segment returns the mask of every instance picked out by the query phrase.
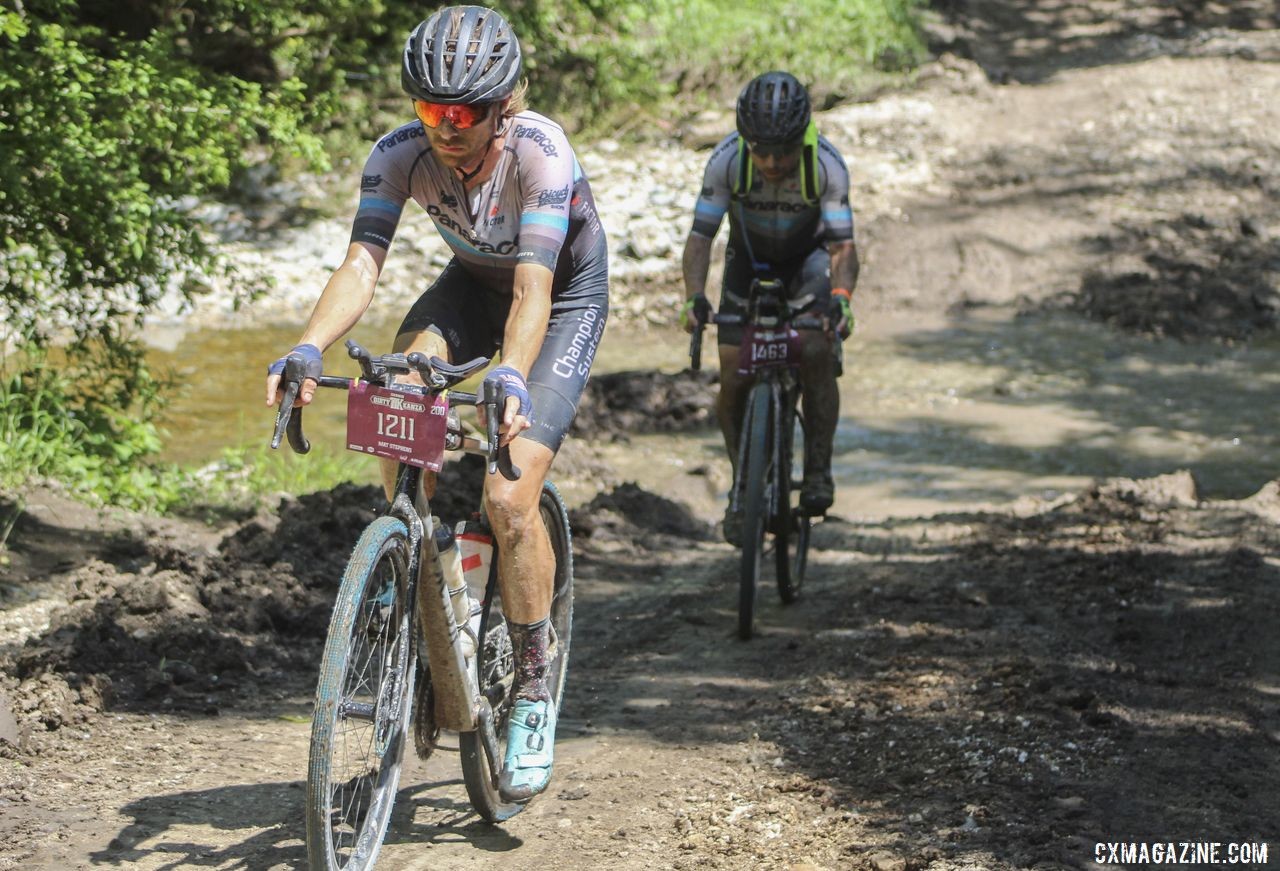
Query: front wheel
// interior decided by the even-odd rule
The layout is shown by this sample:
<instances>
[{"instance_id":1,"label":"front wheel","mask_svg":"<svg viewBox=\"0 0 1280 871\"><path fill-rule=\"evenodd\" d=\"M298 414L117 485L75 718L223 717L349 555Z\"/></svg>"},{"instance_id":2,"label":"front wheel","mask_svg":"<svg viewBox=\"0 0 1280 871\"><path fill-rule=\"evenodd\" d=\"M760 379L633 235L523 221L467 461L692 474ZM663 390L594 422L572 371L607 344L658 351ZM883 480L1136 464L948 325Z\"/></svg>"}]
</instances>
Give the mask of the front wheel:
<instances>
[{"instance_id":1,"label":"front wheel","mask_svg":"<svg viewBox=\"0 0 1280 871\"><path fill-rule=\"evenodd\" d=\"M495 548L482 614L480 630L481 645L477 670L480 693L487 699L492 710L492 746L486 740L484 727L459 735L461 760L467 792L474 808L488 822L500 822L523 810L525 803L505 801L498 792L498 779L505 753L507 724L512 705L511 695L514 679L514 656L507 629L497 577L498 555ZM566 680L571 642L573 610L573 574L572 541L566 508L555 486L547 481L540 497L540 513L548 535L555 562L551 608L551 647L549 651L548 682L556 708L559 713Z\"/></svg>"},{"instance_id":2,"label":"front wheel","mask_svg":"<svg viewBox=\"0 0 1280 871\"><path fill-rule=\"evenodd\" d=\"M380 517L369 526L358 541L343 576L325 644L313 715L306 802L307 844L310 868L326 871L364 871L373 867L388 824L397 788L415 669L415 644L409 588L410 547L405 523L394 517Z\"/></svg>"},{"instance_id":3,"label":"front wheel","mask_svg":"<svg viewBox=\"0 0 1280 871\"><path fill-rule=\"evenodd\" d=\"M766 384L756 384L748 396L746 418L740 437L747 439L742 472L741 508L743 515L741 538L742 549L739 594L738 634L745 641L753 635L755 605L771 496L768 485L768 475L772 450L771 437L771 390Z\"/></svg>"}]
</instances>

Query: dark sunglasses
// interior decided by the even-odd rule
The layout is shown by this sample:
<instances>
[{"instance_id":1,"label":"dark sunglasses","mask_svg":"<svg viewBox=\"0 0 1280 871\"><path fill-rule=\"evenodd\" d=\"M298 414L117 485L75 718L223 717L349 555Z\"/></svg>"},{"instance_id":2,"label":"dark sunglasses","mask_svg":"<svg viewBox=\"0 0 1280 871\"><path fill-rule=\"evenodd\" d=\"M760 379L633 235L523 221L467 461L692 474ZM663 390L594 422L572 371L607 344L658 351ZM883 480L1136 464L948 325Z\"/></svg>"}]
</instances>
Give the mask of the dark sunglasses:
<instances>
[{"instance_id":1,"label":"dark sunglasses","mask_svg":"<svg viewBox=\"0 0 1280 871\"><path fill-rule=\"evenodd\" d=\"M787 143L747 143L751 152L762 157L783 157L798 152L802 144L801 140Z\"/></svg>"},{"instance_id":2,"label":"dark sunglasses","mask_svg":"<svg viewBox=\"0 0 1280 871\"><path fill-rule=\"evenodd\" d=\"M456 130L466 130L482 122L488 117L492 103L472 104L444 104L414 99L413 104L418 118L425 126L434 129L447 119Z\"/></svg>"}]
</instances>

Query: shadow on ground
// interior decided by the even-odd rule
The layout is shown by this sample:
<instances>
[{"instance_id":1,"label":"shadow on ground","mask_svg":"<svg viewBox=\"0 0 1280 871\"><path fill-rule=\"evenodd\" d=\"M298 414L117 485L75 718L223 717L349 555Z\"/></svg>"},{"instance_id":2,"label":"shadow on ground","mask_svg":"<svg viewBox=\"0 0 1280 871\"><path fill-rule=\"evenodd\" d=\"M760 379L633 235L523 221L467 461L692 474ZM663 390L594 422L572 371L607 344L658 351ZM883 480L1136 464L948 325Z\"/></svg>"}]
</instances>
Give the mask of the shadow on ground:
<instances>
[{"instance_id":1,"label":"shadow on ground","mask_svg":"<svg viewBox=\"0 0 1280 871\"><path fill-rule=\"evenodd\" d=\"M583 591L597 578L633 585L622 600L585 599L580 606L576 672L567 705L588 710L598 728L639 731L678 745L770 743L777 749L756 761L756 781L811 794L818 804L851 811L913 868L940 858L983 862L985 867L1030 867L1043 862L1083 865L1097 841L1191 839L1264 841L1274 834L1271 810L1280 802L1280 766L1272 749L1280 736L1280 651L1270 641L1280 609L1280 570L1269 556L1280 542L1273 522L1239 509L1180 504L1175 493L1139 485L1102 487L1064 505L1025 517L973 514L867 524L832 521L820 526L805 600L781 609L763 589L759 636L746 644L733 639L736 559L730 551L665 540L654 529L648 554L583 544Z\"/></svg>"}]
</instances>

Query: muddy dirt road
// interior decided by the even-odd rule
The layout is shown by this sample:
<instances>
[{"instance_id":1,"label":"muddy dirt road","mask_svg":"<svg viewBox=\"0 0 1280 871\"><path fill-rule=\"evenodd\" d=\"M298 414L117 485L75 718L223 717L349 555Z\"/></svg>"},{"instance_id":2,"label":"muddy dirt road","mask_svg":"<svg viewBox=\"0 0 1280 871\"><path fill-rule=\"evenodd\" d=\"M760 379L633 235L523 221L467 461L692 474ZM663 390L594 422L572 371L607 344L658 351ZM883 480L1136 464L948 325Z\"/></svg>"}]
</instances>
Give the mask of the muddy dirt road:
<instances>
[{"instance_id":1,"label":"muddy dirt road","mask_svg":"<svg viewBox=\"0 0 1280 871\"><path fill-rule=\"evenodd\" d=\"M1202 841L1268 845L1270 864L1280 849L1280 470L1259 464L1249 499L1201 499L1191 475L1112 480L1046 501L1029 497L997 511L964 504L921 518L839 513L818 527L804 599L783 609L766 589L757 640L734 641L735 552L718 539L706 483L719 472L697 462L660 497L648 485L593 488L607 473L583 438L559 469L576 494L578 598L574 653L551 791L506 826L484 826L468 811L454 752L409 764L382 863L388 868L832 869L1093 868L1098 841ZM931 157L913 192L876 190L874 167L862 174L877 217L864 224L864 320L929 312L961 319L978 307L1009 319L1053 309L1133 335L1180 336L1193 348L1275 341L1280 271L1280 23L1272 3L1039 3L954 0L933 35L949 55L927 69L917 90L882 99L918 101L920 124L875 125L873 107L835 109L823 125L844 136L857 174L859 143L886 136ZM372 487L338 487L220 527L88 510L50 489L27 493L1 568L0 868L284 869L304 866L302 807L310 696L334 582L347 550L378 504ZM1264 378L1237 385L1274 402L1280 383Z\"/></svg>"}]
</instances>

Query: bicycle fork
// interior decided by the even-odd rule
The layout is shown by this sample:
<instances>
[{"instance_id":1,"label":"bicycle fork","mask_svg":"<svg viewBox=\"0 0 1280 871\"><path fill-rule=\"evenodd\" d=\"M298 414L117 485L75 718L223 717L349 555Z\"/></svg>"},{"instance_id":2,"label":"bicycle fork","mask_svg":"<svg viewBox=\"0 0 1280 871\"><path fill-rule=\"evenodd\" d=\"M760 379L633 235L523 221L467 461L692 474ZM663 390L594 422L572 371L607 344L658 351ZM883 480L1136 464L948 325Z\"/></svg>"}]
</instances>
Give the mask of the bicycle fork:
<instances>
[{"instance_id":1,"label":"bicycle fork","mask_svg":"<svg viewBox=\"0 0 1280 871\"><path fill-rule=\"evenodd\" d=\"M737 451L737 461L731 495L732 509L736 512L741 512L745 483L744 476L747 460L748 436L750 429L750 420L744 419L740 430ZM767 389L769 393L769 402L766 412L774 422L778 421L781 410L781 391L775 383L762 381L757 383L748 394L746 405L749 410L753 406L751 394L757 388ZM777 500L778 488L771 485L772 477L766 474L767 499L766 504L767 517L774 517L778 509ZM768 462L773 469L779 468L780 448L779 439L770 437L770 453ZM774 431L775 427L771 426L766 429L771 435Z\"/></svg>"},{"instance_id":2,"label":"bicycle fork","mask_svg":"<svg viewBox=\"0 0 1280 871\"><path fill-rule=\"evenodd\" d=\"M396 499L393 512L406 522L410 530L411 551L417 563L415 572L411 566L410 576L417 578L415 594L418 614L419 643L425 647L435 698L435 716L439 727L460 732L475 730L479 721L481 703L473 673L475 656L469 663L459 639L466 628L457 625L448 588L445 584L429 518L425 523L406 495L401 493Z\"/></svg>"}]
</instances>

